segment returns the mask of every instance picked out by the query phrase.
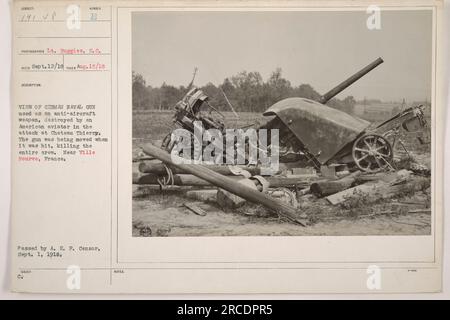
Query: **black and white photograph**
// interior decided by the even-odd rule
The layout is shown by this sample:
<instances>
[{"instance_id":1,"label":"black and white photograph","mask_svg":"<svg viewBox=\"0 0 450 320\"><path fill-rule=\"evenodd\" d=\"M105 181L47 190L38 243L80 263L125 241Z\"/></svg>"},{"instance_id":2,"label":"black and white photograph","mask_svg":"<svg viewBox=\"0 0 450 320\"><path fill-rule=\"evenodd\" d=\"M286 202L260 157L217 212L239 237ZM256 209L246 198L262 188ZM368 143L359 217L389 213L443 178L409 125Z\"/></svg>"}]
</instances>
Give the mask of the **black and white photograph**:
<instances>
[{"instance_id":1,"label":"black and white photograph","mask_svg":"<svg viewBox=\"0 0 450 320\"><path fill-rule=\"evenodd\" d=\"M132 237L267 236L370 236L429 235L433 233L432 150L434 102L433 13L427 9L402 10L371 8L350 10L194 11L136 11L131 14L132 80Z\"/></svg>"}]
</instances>

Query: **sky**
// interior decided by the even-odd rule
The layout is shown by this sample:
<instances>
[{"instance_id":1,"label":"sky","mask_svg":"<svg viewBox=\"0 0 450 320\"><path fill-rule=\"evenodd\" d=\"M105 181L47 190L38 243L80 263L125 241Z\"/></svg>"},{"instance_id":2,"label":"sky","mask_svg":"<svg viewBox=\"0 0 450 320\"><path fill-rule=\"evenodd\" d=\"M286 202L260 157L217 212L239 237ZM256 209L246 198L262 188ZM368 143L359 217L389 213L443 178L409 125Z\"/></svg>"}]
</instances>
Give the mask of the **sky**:
<instances>
[{"instance_id":1,"label":"sky","mask_svg":"<svg viewBox=\"0 0 450 320\"><path fill-rule=\"evenodd\" d=\"M351 94L358 100L374 98L386 101L417 101L430 100L431 91L432 35L432 11L385 11L381 10L381 30L369 30L365 24L369 16L365 11L329 12L171 12L133 12L132 17L132 62L133 70L143 75L148 85L158 87L163 83L177 86L189 84L194 68L199 68L194 85L201 86L209 82L219 85L226 78L244 71L259 71L265 81L278 66L282 69L284 78L288 79L293 86L308 83L317 91L322 94L377 58L382 57L385 62L340 94L340 99Z\"/></svg>"}]
</instances>

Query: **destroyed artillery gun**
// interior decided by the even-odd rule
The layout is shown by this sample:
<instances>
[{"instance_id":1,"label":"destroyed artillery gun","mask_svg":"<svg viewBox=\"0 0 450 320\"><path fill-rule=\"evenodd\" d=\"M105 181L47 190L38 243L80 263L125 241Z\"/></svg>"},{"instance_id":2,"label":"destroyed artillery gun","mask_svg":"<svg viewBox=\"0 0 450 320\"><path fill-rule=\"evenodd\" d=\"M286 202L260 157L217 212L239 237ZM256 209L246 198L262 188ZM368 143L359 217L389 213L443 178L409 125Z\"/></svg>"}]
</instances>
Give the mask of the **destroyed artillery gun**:
<instances>
[{"instance_id":1,"label":"destroyed artillery gun","mask_svg":"<svg viewBox=\"0 0 450 320\"><path fill-rule=\"evenodd\" d=\"M204 130L215 129L222 131L224 130L224 125L223 121L224 117L221 113L208 102L208 96L199 89L194 87L188 91L184 97L175 106L175 112L173 120L176 127L185 129L192 133L194 132L194 124L197 120L201 122ZM177 141L173 139L170 132L163 140L161 147L170 152ZM196 137L192 136L192 140Z\"/></svg>"},{"instance_id":2,"label":"destroyed artillery gun","mask_svg":"<svg viewBox=\"0 0 450 320\"><path fill-rule=\"evenodd\" d=\"M312 166L319 170L323 166L346 166L350 169L372 172L383 170L393 169L394 147L398 142L407 150L399 138L400 131L403 129L408 132L417 131L427 126L422 105L411 107L375 127L370 122L325 105L331 99L381 64L383 60L380 57L326 93L317 101L304 98L287 98L276 103L264 112L263 116L275 116L259 129L279 129L279 142L280 162L303 162L305 166ZM174 121L177 127L186 129L193 134L195 121L200 121L205 129L217 129L224 133L223 115L215 108L209 104L207 95L197 88L192 88L175 107ZM170 132L163 140L162 148L170 152L177 141L171 138Z\"/></svg>"},{"instance_id":3,"label":"destroyed artillery gun","mask_svg":"<svg viewBox=\"0 0 450 320\"><path fill-rule=\"evenodd\" d=\"M373 128L369 122L336 109L326 106L328 101L382 63L383 59L379 58L350 77L325 94L317 101L304 98L289 98L278 102L265 111L262 115L277 116L266 124L264 128L280 128L280 144L284 149L286 154L290 152L303 157L319 170L322 165L336 165L343 164L367 172L373 172L393 168L393 147L398 140L398 136L401 128L409 132L417 131L427 126L422 105L409 108Z\"/></svg>"}]
</instances>

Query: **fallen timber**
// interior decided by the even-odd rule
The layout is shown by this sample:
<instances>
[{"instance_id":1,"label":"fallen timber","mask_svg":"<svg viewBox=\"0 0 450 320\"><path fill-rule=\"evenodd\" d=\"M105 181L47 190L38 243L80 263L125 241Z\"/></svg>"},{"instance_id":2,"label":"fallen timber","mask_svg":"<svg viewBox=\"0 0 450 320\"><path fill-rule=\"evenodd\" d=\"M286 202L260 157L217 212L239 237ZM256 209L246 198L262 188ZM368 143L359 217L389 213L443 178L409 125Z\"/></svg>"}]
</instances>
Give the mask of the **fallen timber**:
<instances>
[{"instance_id":1,"label":"fallen timber","mask_svg":"<svg viewBox=\"0 0 450 320\"><path fill-rule=\"evenodd\" d=\"M415 178L410 181L404 181L399 184L395 184L396 181L389 182L381 181L359 185L328 196L326 199L333 205L341 203L350 199L364 198L367 203L382 199L389 199L397 196L400 194L406 194L424 190L430 186L430 179L425 177L416 176Z\"/></svg>"},{"instance_id":2,"label":"fallen timber","mask_svg":"<svg viewBox=\"0 0 450 320\"><path fill-rule=\"evenodd\" d=\"M270 188L287 187L294 187L301 189L308 188L313 180L308 181L307 179L300 177L290 177L272 176L264 177L264 179L268 181ZM209 186L213 186L214 184L207 181L194 175L190 174L173 174L173 179L168 185L183 186L194 186L198 187ZM162 179L163 175L151 174L153 173L145 174L141 174L133 171L133 184L146 185L158 185ZM226 176L234 181L236 181L243 179L243 176Z\"/></svg>"},{"instance_id":3,"label":"fallen timber","mask_svg":"<svg viewBox=\"0 0 450 320\"><path fill-rule=\"evenodd\" d=\"M200 164L195 165L191 164L182 164L183 159L179 158L178 164L172 160L173 157L165 151L151 144L146 144L142 149L145 154L155 157L163 162L188 173L196 176L216 186L241 197L251 202L261 204L274 211L279 215L287 219L292 222L305 226L305 219L300 218L300 212L295 208L279 201L266 194L250 188L226 176L220 174L209 169L205 166Z\"/></svg>"},{"instance_id":4,"label":"fallen timber","mask_svg":"<svg viewBox=\"0 0 450 320\"><path fill-rule=\"evenodd\" d=\"M172 180L167 183L168 186L186 186L201 187L212 186L212 184L194 175L186 174L174 174ZM161 181L163 180L163 176L160 176L152 173L148 174L140 174L133 171L133 184L144 185L160 185ZM231 179L236 180L242 179L242 176L230 176Z\"/></svg>"},{"instance_id":5,"label":"fallen timber","mask_svg":"<svg viewBox=\"0 0 450 320\"><path fill-rule=\"evenodd\" d=\"M231 165L207 165L206 167L214 171L223 175L240 175L240 172L247 172L251 175L265 175L261 167L255 166ZM140 173L149 173L159 175L165 175L167 171L166 167L170 169L175 174L187 174L187 172L166 164L147 161L141 161L138 168ZM305 165L298 161L299 162L279 163L279 171L275 174L279 174L283 171L288 171L294 168L300 168ZM310 174L311 176L314 174ZM154 158L151 159L155 160Z\"/></svg>"},{"instance_id":6,"label":"fallen timber","mask_svg":"<svg viewBox=\"0 0 450 320\"><path fill-rule=\"evenodd\" d=\"M143 173L149 173L157 175L165 175L167 172L166 166L162 163L155 163L141 162L139 165L139 171ZM223 175L236 175L236 171L234 171L232 167L224 165L208 165L207 168L216 172ZM249 167L241 166L236 169L248 171L251 175L261 175L261 167ZM174 174L184 174L188 173L180 169L172 166L168 166Z\"/></svg>"},{"instance_id":7,"label":"fallen timber","mask_svg":"<svg viewBox=\"0 0 450 320\"><path fill-rule=\"evenodd\" d=\"M354 186L372 182L372 184L378 182L384 182L393 185L402 183L407 181L410 177L411 172L403 169L395 172L381 172L373 174L364 174L360 171L357 171L338 180L330 180L318 181L311 184L310 189L313 194L319 197L326 197L346 190ZM366 189L363 185L360 189ZM358 188L354 190L359 190Z\"/></svg>"},{"instance_id":8,"label":"fallen timber","mask_svg":"<svg viewBox=\"0 0 450 320\"><path fill-rule=\"evenodd\" d=\"M332 180L318 181L311 184L310 189L311 193L319 197L323 197L342 191L351 187L356 181L356 179L361 173L359 170L349 175L338 180Z\"/></svg>"}]
</instances>

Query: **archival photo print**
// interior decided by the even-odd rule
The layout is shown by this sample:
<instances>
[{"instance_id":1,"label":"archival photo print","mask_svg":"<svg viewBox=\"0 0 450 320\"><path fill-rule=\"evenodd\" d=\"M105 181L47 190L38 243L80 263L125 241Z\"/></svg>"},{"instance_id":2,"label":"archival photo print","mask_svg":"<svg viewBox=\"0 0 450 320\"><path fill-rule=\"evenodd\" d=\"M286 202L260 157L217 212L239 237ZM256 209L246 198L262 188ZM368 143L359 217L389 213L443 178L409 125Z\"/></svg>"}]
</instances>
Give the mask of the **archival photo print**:
<instances>
[{"instance_id":1,"label":"archival photo print","mask_svg":"<svg viewBox=\"0 0 450 320\"><path fill-rule=\"evenodd\" d=\"M433 231L432 195L431 191L434 99L433 78L433 13L430 9L406 10L381 9L373 6L365 10L283 11L136 11L132 13L132 218L131 225L133 237L264 236L367 236L430 235Z\"/></svg>"}]
</instances>

